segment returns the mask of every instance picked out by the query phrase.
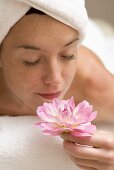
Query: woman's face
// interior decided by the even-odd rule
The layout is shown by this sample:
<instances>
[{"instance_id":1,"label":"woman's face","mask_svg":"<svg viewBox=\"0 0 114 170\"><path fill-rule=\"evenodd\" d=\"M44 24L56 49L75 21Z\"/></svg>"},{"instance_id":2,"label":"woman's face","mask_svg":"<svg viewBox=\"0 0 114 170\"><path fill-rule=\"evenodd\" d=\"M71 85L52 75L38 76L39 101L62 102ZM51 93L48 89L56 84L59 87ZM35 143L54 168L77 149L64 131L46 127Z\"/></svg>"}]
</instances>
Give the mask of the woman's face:
<instances>
[{"instance_id":1,"label":"woman's face","mask_svg":"<svg viewBox=\"0 0 114 170\"><path fill-rule=\"evenodd\" d=\"M31 14L31 15L25 16L17 23L15 25L10 31L4 40L2 48L0 60L6 85L10 91L13 96L35 109L39 105L40 105L44 102L49 102L56 97L62 99L69 88L72 82L75 75L77 63L77 38L78 36L77 31L50 17L46 15Z\"/></svg>"}]
</instances>

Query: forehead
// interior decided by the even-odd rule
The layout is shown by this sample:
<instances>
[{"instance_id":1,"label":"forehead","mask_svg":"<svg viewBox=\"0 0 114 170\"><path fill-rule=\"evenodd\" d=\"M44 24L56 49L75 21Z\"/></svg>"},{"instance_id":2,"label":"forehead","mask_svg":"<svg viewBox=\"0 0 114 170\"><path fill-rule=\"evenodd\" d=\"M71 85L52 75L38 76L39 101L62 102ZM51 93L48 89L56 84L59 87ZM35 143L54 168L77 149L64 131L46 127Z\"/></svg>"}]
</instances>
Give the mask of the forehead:
<instances>
[{"instance_id":1,"label":"forehead","mask_svg":"<svg viewBox=\"0 0 114 170\"><path fill-rule=\"evenodd\" d=\"M51 17L47 15L44 15L33 14L29 15L26 15L19 21L14 25L7 36L8 39L10 39L10 42L19 43L29 43L33 42L34 43L39 41L43 41L43 42L48 40L49 41L54 41L54 40L62 43L62 41L70 41L73 39L78 37L78 32L72 28L66 25L59 21L58 21Z\"/></svg>"}]
</instances>

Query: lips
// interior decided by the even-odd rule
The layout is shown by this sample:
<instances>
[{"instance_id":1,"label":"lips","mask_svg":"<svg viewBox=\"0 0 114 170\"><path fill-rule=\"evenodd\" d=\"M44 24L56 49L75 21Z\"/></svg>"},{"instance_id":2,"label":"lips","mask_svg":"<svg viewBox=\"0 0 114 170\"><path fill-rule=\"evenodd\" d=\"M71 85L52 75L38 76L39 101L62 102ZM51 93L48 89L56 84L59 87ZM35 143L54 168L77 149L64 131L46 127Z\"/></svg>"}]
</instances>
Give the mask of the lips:
<instances>
[{"instance_id":1,"label":"lips","mask_svg":"<svg viewBox=\"0 0 114 170\"><path fill-rule=\"evenodd\" d=\"M55 93L44 93L46 94L42 93L37 93L37 94L46 99L50 99L57 98L60 96L61 92L57 92Z\"/></svg>"}]
</instances>

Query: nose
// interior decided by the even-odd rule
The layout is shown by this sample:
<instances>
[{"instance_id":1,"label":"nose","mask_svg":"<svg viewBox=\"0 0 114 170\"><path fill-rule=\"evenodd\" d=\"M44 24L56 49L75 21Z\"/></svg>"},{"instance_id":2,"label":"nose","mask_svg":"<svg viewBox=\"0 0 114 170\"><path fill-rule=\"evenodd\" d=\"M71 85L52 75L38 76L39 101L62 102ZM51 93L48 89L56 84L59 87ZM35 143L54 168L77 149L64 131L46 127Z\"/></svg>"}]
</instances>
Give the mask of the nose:
<instances>
[{"instance_id":1,"label":"nose","mask_svg":"<svg viewBox=\"0 0 114 170\"><path fill-rule=\"evenodd\" d=\"M60 63L56 61L50 63L49 62L46 66L44 80L45 84L57 85L61 83L62 81L62 69Z\"/></svg>"}]
</instances>

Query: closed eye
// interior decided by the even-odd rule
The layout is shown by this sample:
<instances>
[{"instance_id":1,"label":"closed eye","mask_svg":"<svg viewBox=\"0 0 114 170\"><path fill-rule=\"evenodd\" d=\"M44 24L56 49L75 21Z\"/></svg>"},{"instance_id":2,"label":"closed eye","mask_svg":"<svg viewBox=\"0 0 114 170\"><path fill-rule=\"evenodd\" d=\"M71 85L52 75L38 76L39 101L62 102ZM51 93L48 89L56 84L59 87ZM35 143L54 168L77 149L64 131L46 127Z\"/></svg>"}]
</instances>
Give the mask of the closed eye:
<instances>
[{"instance_id":1,"label":"closed eye","mask_svg":"<svg viewBox=\"0 0 114 170\"><path fill-rule=\"evenodd\" d=\"M24 61L24 64L27 66L34 66L40 62L40 59L37 60L33 62L28 61Z\"/></svg>"},{"instance_id":2,"label":"closed eye","mask_svg":"<svg viewBox=\"0 0 114 170\"><path fill-rule=\"evenodd\" d=\"M75 59L75 55L67 56L62 55L61 57L64 59L69 60Z\"/></svg>"},{"instance_id":3,"label":"closed eye","mask_svg":"<svg viewBox=\"0 0 114 170\"><path fill-rule=\"evenodd\" d=\"M29 61L24 61L26 60L23 61L25 66L34 66L40 63L41 59L39 59L33 62ZM62 55L61 58L64 60L72 60L76 58L76 56L75 55L67 56Z\"/></svg>"}]
</instances>

